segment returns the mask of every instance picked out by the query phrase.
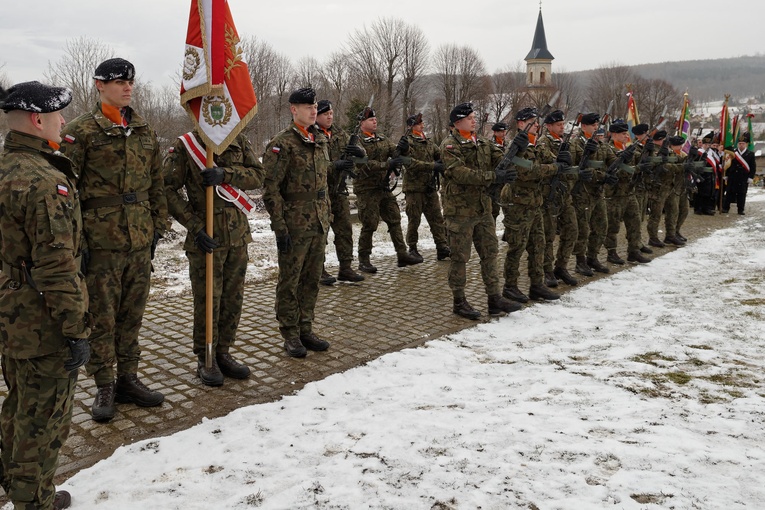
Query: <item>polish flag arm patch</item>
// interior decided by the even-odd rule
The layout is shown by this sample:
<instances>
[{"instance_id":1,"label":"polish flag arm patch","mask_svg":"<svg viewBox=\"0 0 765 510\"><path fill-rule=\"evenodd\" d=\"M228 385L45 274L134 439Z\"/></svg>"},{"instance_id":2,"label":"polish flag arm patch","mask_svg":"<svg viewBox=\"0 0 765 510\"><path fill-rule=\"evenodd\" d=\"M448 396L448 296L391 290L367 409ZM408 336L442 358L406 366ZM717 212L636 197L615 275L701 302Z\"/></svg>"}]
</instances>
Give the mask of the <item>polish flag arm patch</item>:
<instances>
[{"instance_id":1,"label":"polish flag arm patch","mask_svg":"<svg viewBox=\"0 0 765 510\"><path fill-rule=\"evenodd\" d=\"M58 184L57 187L57 194L60 195L67 197L69 196L69 191L67 186L66 185Z\"/></svg>"},{"instance_id":2,"label":"polish flag arm patch","mask_svg":"<svg viewBox=\"0 0 765 510\"><path fill-rule=\"evenodd\" d=\"M280 147L275 146L271 149L273 153L278 154L279 154L281 150Z\"/></svg>"},{"instance_id":3,"label":"polish flag arm patch","mask_svg":"<svg viewBox=\"0 0 765 510\"><path fill-rule=\"evenodd\" d=\"M68 134L63 137L63 140L71 144L73 144L75 141L75 137L70 134Z\"/></svg>"}]
</instances>

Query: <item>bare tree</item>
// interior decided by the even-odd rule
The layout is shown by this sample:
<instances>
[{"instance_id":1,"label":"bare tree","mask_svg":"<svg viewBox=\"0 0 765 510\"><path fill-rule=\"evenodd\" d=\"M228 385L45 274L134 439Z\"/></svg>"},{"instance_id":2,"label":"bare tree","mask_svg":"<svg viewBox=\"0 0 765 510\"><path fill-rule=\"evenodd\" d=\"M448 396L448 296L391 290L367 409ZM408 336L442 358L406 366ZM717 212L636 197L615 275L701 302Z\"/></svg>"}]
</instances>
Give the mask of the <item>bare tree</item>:
<instances>
[{"instance_id":1,"label":"bare tree","mask_svg":"<svg viewBox=\"0 0 765 510\"><path fill-rule=\"evenodd\" d=\"M472 48L468 46L458 46L448 43L438 47L435 52L433 65L435 69L436 79L443 101L442 106L445 110L437 116L448 117L448 110L458 103L473 101L477 116L481 126L487 121L490 108L488 100L492 88L491 81L485 72L485 65L479 54Z\"/></svg>"},{"instance_id":2,"label":"bare tree","mask_svg":"<svg viewBox=\"0 0 765 510\"><path fill-rule=\"evenodd\" d=\"M142 115L157 134L160 144L164 148L168 148L177 137L193 128L192 122L179 102L179 88L169 85L159 88L153 87L150 82L136 87L136 92L131 104Z\"/></svg>"},{"instance_id":3,"label":"bare tree","mask_svg":"<svg viewBox=\"0 0 765 510\"><path fill-rule=\"evenodd\" d=\"M335 112L336 122L343 123L343 119L340 118L341 112L343 112L346 105L345 94L349 85L349 61L347 55L339 51L332 53L328 58L320 70L323 86L326 95L333 103Z\"/></svg>"},{"instance_id":4,"label":"bare tree","mask_svg":"<svg viewBox=\"0 0 765 510\"><path fill-rule=\"evenodd\" d=\"M561 68L552 75L552 82L555 88L561 92L560 98L557 107L565 112L571 118L582 111L585 94L579 75L573 73L569 73Z\"/></svg>"},{"instance_id":5,"label":"bare tree","mask_svg":"<svg viewBox=\"0 0 765 510\"><path fill-rule=\"evenodd\" d=\"M491 102L489 110L491 119L495 122L503 121L513 112L518 109L525 84L525 78L520 61L512 66L508 65L503 69L496 72L491 78L492 89L491 98Z\"/></svg>"},{"instance_id":6,"label":"bare tree","mask_svg":"<svg viewBox=\"0 0 765 510\"><path fill-rule=\"evenodd\" d=\"M647 123L651 126L655 126L666 107L668 122L666 127L667 131L671 132L674 126L674 120L678 118L679 114L679 109L682 104L682 95L674 86L665 80L657 79L647 79L639 78L632 83L634 96L637 104L641 122Z\"/></svg>"},{"instance_id":7,"label":"bare tree","mask_svg":"<svg viewBox=\"0 0 765 510\"><path fill-rule=\"evenodd\" d=\"M321 80L321 67L318 61L312 56L300 58L296 64L294 81L297 87L311 87L315 89L320 96L325 94L319 85Z\"/></svg>"},{"instance_id":8,"label":"bare tree","mask_svg":"<svg viewBox=\"0 0 765 510\"><path fill-rule=\"evenodd\" d=\"M591 78L587 97L589 110L603 114L606 110L609 103L613 100L614 104L611 117L616 118L625 116L627 106L626 85L635 82L637 77L633 70L623 65L612 63L602 66L591 73Z\"/></svg>"},{"instance_id":9,"label":"bare tree","mask_svg":"<svg viewBox=\"0 0 765 510\"><path fill-rule=\"evenodd\" d=\"M402 94L402 111L404 124L408 115L414 112L415 104L413 97L413 88L416 80L427 70L428 64L429 45L425 36L419 27L412 25L406 25L404 32L404 47L402 67L402 78L401 82Z\"/></svg>"},{"instance_id":10,"label":"bare tree","mask_svg":"<svg viewBox=\"0 0 765 510\"><path fill-rule=\"evenodd\" d=\"M5 135L8 131L7 127L6 114L0 114L0 150L4 145ZM0 64L0 88L7 89L12 85L9 79L3 69L5 67L5 63Z\"/></svg>"},{"instance_id":11,"label":"bare tree","mask_svg":"<svg viewBox=\"0 0 765 510\"><path fill-rule=\"evenodd\" d=\"M93 78L95 68L103 61L114 56L114 52L111 48L100 41L82 37L68 40L65 44L63 57L48 63L48 70L43 74L49 82L68 87L73 90L73 99L70 105L65 111L65 116L68 120L88 111L92 108L98 97Z\"/></svg>"}]
</instances>

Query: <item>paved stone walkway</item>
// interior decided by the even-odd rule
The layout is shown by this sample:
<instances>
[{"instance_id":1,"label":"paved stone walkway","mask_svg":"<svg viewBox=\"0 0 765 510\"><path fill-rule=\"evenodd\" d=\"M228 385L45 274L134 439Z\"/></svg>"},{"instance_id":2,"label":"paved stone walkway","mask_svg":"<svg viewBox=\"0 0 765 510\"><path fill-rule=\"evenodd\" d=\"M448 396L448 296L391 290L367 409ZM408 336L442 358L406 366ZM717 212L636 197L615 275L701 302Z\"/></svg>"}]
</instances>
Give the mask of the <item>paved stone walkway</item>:
<instances>
[{"instance_id":1,"label":"paved stone walkway","mask_svg":"<svg viewBox=\"0 0 765 510\"><path fill-rule=\"evenodd\" d=\"M309 352L306 359L298 360L285 356L274 316L275 280L246 287L244 310L239 330L238 343L232 353L251 367L253 374L247 381L226 380L224 387L210 388L203 385L196 376L196 362L191 352L192 300L190 295L151 301L146 310L141 337L143 352L139 373L146 384L165 394L165 402L158 408L146 409L119 403L116 419L105 425L91 421L89 409L95 394L94 382L81 373L76 396L70 437L62 451L58 478L62 480L112 454L119 446L147 438L166 435L188 428L206 418L222 416L239 407L276 400L301 388L307 383L365 363L386 353L420 345L429 340L472 326L476 323L451 314L452 297L446 282L449 261L436 262L435 250L422 250L425 262L417 266L398 268L394 257L372 259L379 272L358 284L339 283L331 287L322 286L316 313L315 331L332 342L330 350L323 353ZM691 213L682 232L691 240L735 222L737 215L696 216ZM467 299L483 313L482 320L487 321L486 297L480 277L477 257L474 252L468 267ZM501 242L500 273L506 250ZM521 277L520 289L528 290L528 281ZM674 248L655 249L655 257ZM613 272L631 267L609 265ZM556 290L565 292L571 289L563 284ZM623 233L620 254L625 258ZM602 276L581 279L583 284ZM526 263L524 258L520 271L525 274Z\"/></svg>"}]
</instances>

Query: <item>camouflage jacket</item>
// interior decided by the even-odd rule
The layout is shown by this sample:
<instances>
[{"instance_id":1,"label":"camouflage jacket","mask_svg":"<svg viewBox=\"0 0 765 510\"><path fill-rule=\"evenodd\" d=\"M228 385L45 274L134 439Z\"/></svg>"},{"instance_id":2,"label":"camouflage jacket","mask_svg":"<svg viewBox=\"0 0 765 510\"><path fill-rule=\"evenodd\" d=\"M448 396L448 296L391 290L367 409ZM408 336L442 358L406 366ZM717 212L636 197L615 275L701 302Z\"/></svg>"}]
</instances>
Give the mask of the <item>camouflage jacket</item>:
<instances>
[{"instance_id":1,"label":"camouflage jacket","mask_svg":"<svg viewBox=\"0 0 765 510\"><path fill-rule=\"evenodd\" d=\"M445 169L441 192L444 216L460 216L475 217L492 213L491 199L488 193L488 186L494 182L495 176L494 168L502 158L502 151L492 143L480 137L474 142L461 136L455 129L444 139L440 147L442 159L445 165Z\"/></svg>"},{"instance_id":2,"label":"camouflage jacket","mask_svg":"<svg viewBox=\"0 0 765 510\"><path fill-rule=\"evenodd\" d=\"M328 130L329 136L327 136L328 140L329 157L332 162L339 160L343 157L343 151L348 143L350 136L342 129L333 125ZM338 181L341 177L341 172L335 169L331 163L328 168L327 183L330 195L335 195ZM320 128L318 129L326 136L327 133Z\"/></svg>"},{"instance_id":3,"label":"camouflage jacket","mask_svg":"<svg viewBox=\"0 0 765 510\"><path fill-rule=\"evenodd\" d=\"M686 190L688 176L688 172L685 167L685 165L688 155L682 152L676 154L670 151L670 156L675 156L675 162L666 166L671 167L671 182L670 187L675 194L683 194Z\"/></svg>"},{"instance_id":4,"label":"camouflage jacket","mask_svg":"<svg viewBox=\"0 0 765 510\"><path fill-rule=\"evenodd\" d=\"M0 253L3 262L0 277L0 353L11 358L28 359L58 352L66 346L66 337L87 338L90 334L88 314L88 292L77 260L82 248L82 223L75 176L69 160L52 150L45 140L11 130L6 139L3 156L0 160Z\"/></svg>"},{"instance_id":5,"label":"camouflage jacket","mask_svg":"<svg viewBox=\"0 0 765 510\"><path fill-rule=\"evenodd\" d=\"M130 119L127 127L118 126L104 116L101 110L101 104L97 103L92 111L78 117L65 126L62 132L62 152L71 159L79 180L78 187L82 204L85 235L88 248L118 251L140 250L150 246L155 230L163 234L167 225L167 206L162 177L159 145L154 133L147 124L136 112L128 108L126 117ZM94 207L88 201L93 199L113 203Z\"/></svg>"},{"instance_id":6,"label":"camouflage jacket","mask_svg":"<svg viewBox=\"0 0 765 510\"><path fill-rule=\"evenodd\" d=\"M163 176L169 213L188 230L184 248L187 251L195 250L194 240L197 233L206 226L206 187L202 184L201 169L189 156L186 148L181 140L177 138L163 164ZM216 155L214 159L217 166L225 170L224 182L239 188L242 192L262 187L265 170L253 152L251 144L244 135L240 134L226 149L221 155ZM248 218L239 208L214 194L213 238L218 242L220 251L235 246L244 246L252 241ZM203 148L205 143L194 134ZM185 187L185 197L179 190Z\"/></svg>"},{"instance_id":7,"label":"camouflage jacket","mask_svg":"<svg viewBox=\"0 0 765 510\"><path fill-rule=\"evenodd\" d=\"M357 166L356 171L358 177L353 180L354 193L369 191L382 190L384 180L388 170L388 159L396 156L396 145L384 136L380 135L374 135L369 137L361 136L361 146L366 150L368 159L367 164Z\"/></svg>"},{"instance_id":8,"label":"camouflage jacket","mask_svg":"<svg viewBox=\"0 0 765 510\"><path fill-rule=\"evenodd\" d=\"M436 191L432 181L434 166L434 162L441 159L440 150L438 146L430 139L408 134L407 137L409 142L410 148L407 156L411 158L411 162L406 165L406 170L403 176L403 192L421 192Z\"/></svg>"},{"instance_id":9,"label":"camouflage jacket","mask_svg":"<svg viewBox=\"0 0 765 510\"><path fill-rule=\"evenodd\" d=\"M262 160L266 172L263 198L271 219L271 229L278 235L289 233L292 237L309 236L327 232L330 220L330 203L327 191L327 174L331 164L327 138L313 125L307 131L315 137L313 141L305 137L294 124L273 137L267 148Z\"/></svg>"},{"instance_id":10,"label":"camouflage jacket","mask_svg":"<svg viewBox=\"0 0 765 510\"><path fill-rule=\"evenodd\" d=\"M517 157L526 160L530 163L530 168L519 165L514 165L518 175L517 180L511 185L504 185L501 194L501 202L537 207L541 206L544 200L543 193L544 184L549 184L549 178L558 172L558 167L555 163L556 156L552 154L545 144L530 145L522 151L518 152Z\"/></svg>"},{"instance_id":11,"label":"camouflage jacket","mask_svg":"<svg viewBox=\"0 0 765 510\"><path fill-rule=\"evenodd\" d=\"M589 181L581 181L574 189L573 194L584 192L592 196L602 197L603 193L603 185L606 171L610 165L617 158L609 148L607 143L599 143L597 151L589 157L587 167L593 169L593 178ZM583 156L584 150L587 140L581 133L571 144L571 150L573 163L574 167L579 165Z\"/></svg>"},{"instance_id":12,"label":"camouflage jacket","mask_svg":"<svg viewBox=\"0 0 765 510\"><path fill-rule=\"evenodd\" d=\"M621 168L619 168L616 173L618 180L616 184L605 187L605 197L624 197L629 195L633 189L632 183L633 181L633 175ZM615 160L619 158L623 150L619 150L615 145L613 141L610 141L607 145ZM634 159L634 154L632 160L625 161L621 164L632 167ZM637 152L638 148L636 147L635 151Z\"/></svg>"},{"instance_id":13,"label":"camouflage jacket","mask_svg":"<svg viewBox=\"0 0 765 510\"><path fill-rule=\"evenodd\" d=\"M557 138L548 133L538 141L537 146L542 146L556 158L557 158L562 142L562 138ZM578 172L574 171L562 174L561 179L566 183L567 191L564 196L571 190L578 179ZM546 179L543 189L543 198L547 199L550 189L549 189L551 177L550 179ZM571 153L571 148L569 145L569 149ZM573 152L572 154L572 161L573 159Z\"/></svg>"}]
</instances>

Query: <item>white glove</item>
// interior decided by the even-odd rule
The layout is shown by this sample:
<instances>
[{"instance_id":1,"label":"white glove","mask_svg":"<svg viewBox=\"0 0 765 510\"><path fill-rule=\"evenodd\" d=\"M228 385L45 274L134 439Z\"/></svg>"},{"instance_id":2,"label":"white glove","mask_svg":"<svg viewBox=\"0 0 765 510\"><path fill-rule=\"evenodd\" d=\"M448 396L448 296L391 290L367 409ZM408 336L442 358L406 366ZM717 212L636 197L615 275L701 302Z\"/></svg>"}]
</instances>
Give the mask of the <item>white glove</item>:
<instances>
[{"instance_id":1,"label":"white glove","mask_svg":"<svg viewBox=\"0 0 765 510\"><path fill-rule=\"evenodd\" d=\"M724 176L723 179L726 184L728 181L728 176Z\"/></svg>"},{"instance_id":2,"label":"white glove","mask_svg":"<svg viewBox=\"0 0 765 510\"><path fill-rule=\"evenodd\" d=\"M753 184L753 180L752 178L748 178L747 182L748 182L749 185Z\"/></svg>"}]
</instances>

